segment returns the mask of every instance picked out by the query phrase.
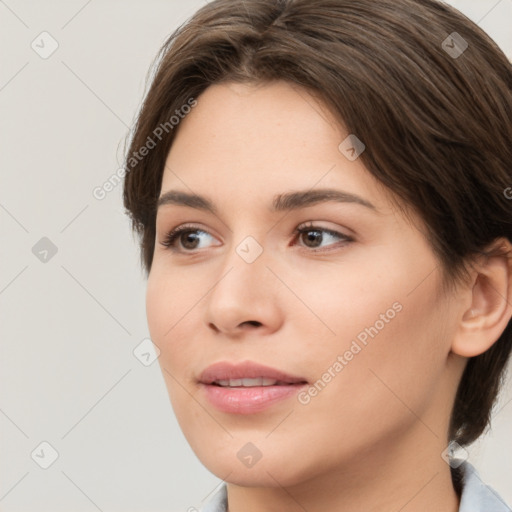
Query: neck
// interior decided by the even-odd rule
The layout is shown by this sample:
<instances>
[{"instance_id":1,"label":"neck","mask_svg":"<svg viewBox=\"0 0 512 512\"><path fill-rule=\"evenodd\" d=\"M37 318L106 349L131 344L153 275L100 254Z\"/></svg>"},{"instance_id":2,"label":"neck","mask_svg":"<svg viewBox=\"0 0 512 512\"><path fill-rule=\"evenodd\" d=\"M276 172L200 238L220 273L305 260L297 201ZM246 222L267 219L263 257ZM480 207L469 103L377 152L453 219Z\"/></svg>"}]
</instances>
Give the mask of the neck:
<instances>
[{"instance_id":1,"label":"neck","mask_svg":"<svg viewBox=\"0 0 512 512\"><path fill-rule=\"evenodd\" d=\"M446 444L431 432L427 432L424 426L419 424L421 443L418 443L418 432L409 434L408 439L401 438L396 449L390 451L388 442L381 452L375 449L365 455L360 453L335 471L330 470L314 478L291 486L283 487L276 481L275 487L244 487L233 484L227 484L229 512L295 512L327 512L331 511L354 512L430 512L434 509L438 512L458 512L460 500L453 486L450 467L441 457L442 451L446 448Z\"/></svg>"}]
</instances>

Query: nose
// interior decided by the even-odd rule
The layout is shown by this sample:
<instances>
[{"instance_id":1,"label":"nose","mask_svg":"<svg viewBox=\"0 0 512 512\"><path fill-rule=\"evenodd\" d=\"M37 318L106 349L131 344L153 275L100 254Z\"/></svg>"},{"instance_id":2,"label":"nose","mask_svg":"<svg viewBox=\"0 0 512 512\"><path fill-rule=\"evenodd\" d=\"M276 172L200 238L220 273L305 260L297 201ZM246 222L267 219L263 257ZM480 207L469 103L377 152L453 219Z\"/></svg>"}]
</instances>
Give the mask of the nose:
<instances>
[{"instance_id":1,"label":"nose","mask_svg":"<svg viewBox=\"0 0 512 512\"><path fill-rule=\"evenodd\" d=\"M279 329L283 321L283 312L279 297L282 292L282 285L267 265L269 261L265 250L255 261L247 262L234 250L226 260L219 277L206 297L205 321L209 328L232 338L237 338L248 332L257 332L261 335L267 335Z\"/></svg>"}]
</instances>

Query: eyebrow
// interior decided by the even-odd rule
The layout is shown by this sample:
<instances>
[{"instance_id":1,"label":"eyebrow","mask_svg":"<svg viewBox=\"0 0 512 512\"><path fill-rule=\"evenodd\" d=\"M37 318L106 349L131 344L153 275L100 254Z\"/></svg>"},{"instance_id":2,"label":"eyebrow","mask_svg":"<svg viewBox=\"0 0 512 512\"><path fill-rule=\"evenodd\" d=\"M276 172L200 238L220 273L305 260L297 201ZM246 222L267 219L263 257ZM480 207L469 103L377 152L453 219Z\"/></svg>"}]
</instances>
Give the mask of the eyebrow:
<instances>
[{"instance_id":1,"label":"eyebrow","mask_svg":"<svg viewBox=\"0 0 512 512\"><path fill-rule=\"evenodd\" d=\"M278 195L274 197L270 210L272 212L290 211L310 206L320 203L334 201L332 202L351 203L361 205L378 213L378 209L370 202L354 194L340 190L330 189L314 189L316 190L299 191L288 193ZM172 204L181 206L185 206L209 212L215 215L219 214L217 209L211 200L201 195L172 190L166 192L159 197L157 204L157 208L166 205Z\"/></svg>"}]
</instances>

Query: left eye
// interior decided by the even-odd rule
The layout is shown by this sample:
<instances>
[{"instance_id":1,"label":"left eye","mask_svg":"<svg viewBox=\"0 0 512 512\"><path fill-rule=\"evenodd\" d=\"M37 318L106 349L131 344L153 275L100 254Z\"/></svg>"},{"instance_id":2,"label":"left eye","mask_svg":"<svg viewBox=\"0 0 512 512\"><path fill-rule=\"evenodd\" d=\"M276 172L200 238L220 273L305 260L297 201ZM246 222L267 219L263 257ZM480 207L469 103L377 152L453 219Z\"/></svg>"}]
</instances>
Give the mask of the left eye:
<instances>
[{"instance_id":1,"label":"left eye","mask_svg":"<svg viewBox=\"0 0 512 512\"><path fill-rule=\"evenodd\" d=\"M164 241L160 242L163 246L179 253L183 248L183 252L190 252L195 250L205 248L201 244L201 237L205 238L207 237L214 238L211 234L206 231L193 226L188 226L184 225L174 229L167 234ZM352 238L336 231L312 225L296 229L294 240L299 239L304 241L305 247L315 250L322 247L322 243L329 240L341 240L343 245L352 241ZM176 247L178 241L180 245L180 249ZM329 245L334 245L334 243L330 243Z\"/></svg>"},{"instance_id":2,"label":"left eye","mask_svg":"<svg viewBox=\"0 0 512 512\"><path fill-rule=\"evenodd\" d=\"M346 243L350 242L354 239L336 231L324 228L312 226L309 226L304 228L300 228L296 230L297 238L307 241L306 247L316 249L320 247L317 243L321 243L326 239L337 239L342 241ZM331 243L326 245L335 245ZM305 239L304 235L308 235Z\"/></svg>"}]
</instances>

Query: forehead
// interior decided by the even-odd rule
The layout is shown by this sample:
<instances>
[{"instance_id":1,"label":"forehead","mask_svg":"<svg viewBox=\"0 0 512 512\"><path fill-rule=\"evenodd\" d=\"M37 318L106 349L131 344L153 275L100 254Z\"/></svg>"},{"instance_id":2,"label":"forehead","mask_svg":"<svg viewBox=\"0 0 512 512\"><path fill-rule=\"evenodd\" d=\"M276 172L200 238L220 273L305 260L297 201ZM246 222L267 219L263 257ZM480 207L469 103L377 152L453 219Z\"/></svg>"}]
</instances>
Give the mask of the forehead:
<instances>
[{"instance_id":1,"label":"forehead","mask_svg":"<svg viewBox=\"0 0 512 512\"><path fill-rule=\"evenodd\" d=\"M323 103L305 90L287 82L279 81L256 85L227 83L210 86L197 99L197 106L181 121L166 161L162 184L162 194L172 189L226 198L243 197L266 197L265 202L269 202L268 197L292 190L319 188L335 188L364 197L378 208L387 204L386 189L367 171L360 158L350 161L340 149L340 145L350 135Z\"/></svg>"},{"instance_id":2,"label":"forehead","mask_svg":"<svg viewBox=\"0 0 512 512\"><path fill-rule=\"evenodd\" d=\"M181 121L171 152L175 154L185 150L189 161L195 157L207 158L207 154L215 154L217 161L234 161L239 155L244 155L244 162L251 157L259 162L266 161L267 166L273 162L278 165L285 159L318 158L318 153L335 154L342 135L342 129L325 107L305 91L285 82L278 81L256 86L236 83L217 84L209 87L197 99L197 106Z\"/></svg>"}]
</instances>

